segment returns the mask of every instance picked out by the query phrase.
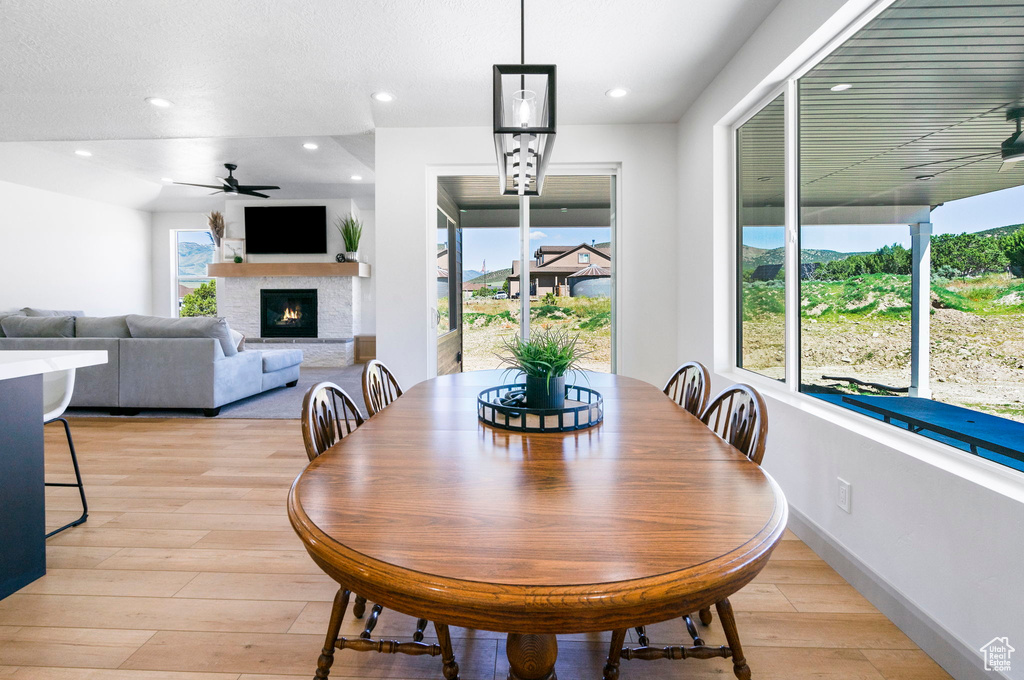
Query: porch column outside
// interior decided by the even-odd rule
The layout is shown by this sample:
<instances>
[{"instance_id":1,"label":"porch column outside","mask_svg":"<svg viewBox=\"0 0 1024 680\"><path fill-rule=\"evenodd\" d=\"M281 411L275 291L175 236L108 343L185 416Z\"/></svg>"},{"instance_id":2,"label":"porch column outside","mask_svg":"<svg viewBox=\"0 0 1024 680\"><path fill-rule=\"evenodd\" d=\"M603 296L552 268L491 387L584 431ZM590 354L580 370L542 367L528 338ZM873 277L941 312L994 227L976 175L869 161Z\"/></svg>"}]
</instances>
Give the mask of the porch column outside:
<instances>
[{"instance_id":1,"label":"porch column outside","mask_svg":"<svg viewBox=\"0 0 1024 680\"><path fill-rule=\"evenodd\" d=\"M910 397L931 398L929 379L930 363L930 241L933 225L929 222L910 224L912 249L912 311L911 334L912 345L911 366L911 380L909 392Z\"/></svg>"},{"instance_id":2,"label":"porch column outside","mask_svg":"<svg viewBox=\"0 0 1024 680\"><path fill-rule=\"evenodd\" d=\"M529 258L530 252L530 197L521 195L519 201L521 252L520 260L521 264L520 271L520 333L522 341L528 341L530 337L530 263Z\"/></svg>"}]
</instances>

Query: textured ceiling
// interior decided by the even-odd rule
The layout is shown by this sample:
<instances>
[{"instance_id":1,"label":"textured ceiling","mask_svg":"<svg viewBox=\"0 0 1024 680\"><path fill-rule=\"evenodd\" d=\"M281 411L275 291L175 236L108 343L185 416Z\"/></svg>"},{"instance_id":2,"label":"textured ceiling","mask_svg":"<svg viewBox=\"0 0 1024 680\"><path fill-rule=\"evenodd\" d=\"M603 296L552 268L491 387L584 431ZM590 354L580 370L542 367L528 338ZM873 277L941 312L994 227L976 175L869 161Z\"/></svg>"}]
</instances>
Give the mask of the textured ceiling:
<instances>
[{"instance_id":1,"label":"textured ceiling","mask_svg":"<svg viewBox=\"0 0 1024 680\"><path fill-rule=\"evenodd\" d=\"M162 211L212 210L222 206L226 197L203 188L174 185L163 181L167 177L177 182L217 185L216 177L226 177L225 162L239 165L234 176L244 184L279 185L281 190L265 192L273 198L353 198L361 208L373 208L374 174L369 162L360 159L368 145L372 150L372 134L343 137L181 139L0 143L0 179L77 195L90 183L105 192L100 196L85 190L84 196L144 209ZM76 149L85 149L93 154L88 159L74 155ZM305 142L317 143L318 149L309 151L302 147ZM100 185L95 184L98 177L108 177L109 181ZM124 190L120 192L108 190L118 185ZM43 168L45 172L33 172L33 167ZM351 180L352 175L361 176L361 180Z\"/></svg>"},{"instance_id":2,"label":"textured ceiling","mask_svg":"<svg viewBox=\"0 0 1024 680\"><path fill-rule=\"evenodd\" d=\"M999 146L1016 128L1006 120L1006 108L1024 104L1024 0L898 0L799 80L801 206L934 206L945 202L1024 184L1024 162L1002 166ZM745 206L781 206L783 189L782 105L776 102L745 124L739 134L740 151L748 161L740 175ZM851 89L833 93L831 86L850 83Z\"/></svg>"},{"instance_id":3,"label":"textured ceiling","mask_svg":"<svg viewBox=\"0 0 1024 680\"><path fill-rule=\"evenodd\" d=\"M128 0L2 0L0 8L0 141L252 137L339 136L365 132L376 127L488 125L491 119L491 64L519 61L518 4L513 0L347 0L178 0L171 2ZM526 3L526 60L558 65L559 124L674 122L779 1L769 0L531 0ZM375 103L368 95L377 90L393 91L398 99L390 104ZM142 101L151 95L173 100L173 108L159 110ZM631 89L630 97L610 99L603 93L615 85Z\"/></svg>"}]
</instances>

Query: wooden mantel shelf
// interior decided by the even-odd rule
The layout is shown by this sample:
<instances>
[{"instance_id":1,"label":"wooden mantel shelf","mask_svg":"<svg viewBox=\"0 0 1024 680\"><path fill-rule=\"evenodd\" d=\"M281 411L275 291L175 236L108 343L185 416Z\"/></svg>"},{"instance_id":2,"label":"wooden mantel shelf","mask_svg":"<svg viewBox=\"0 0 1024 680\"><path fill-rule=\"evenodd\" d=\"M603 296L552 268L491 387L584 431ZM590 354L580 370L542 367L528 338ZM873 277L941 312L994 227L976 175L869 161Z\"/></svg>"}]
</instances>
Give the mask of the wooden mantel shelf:
<instances>
[{"instance_id":1,"label":"wooden mantel shelf","mask_svg":"<svg viewBox=\"0 0 1024 680\"><path fill-rule=\"evenodd\" d=\"M370 264L358 262L337 263L333 262L321 262L319 263L215 263L207 265L207 275L213 277L249 277L294 276L318 277L335 276L347 276L368 278L370 274Z\"/></svg>"}]
</instances>

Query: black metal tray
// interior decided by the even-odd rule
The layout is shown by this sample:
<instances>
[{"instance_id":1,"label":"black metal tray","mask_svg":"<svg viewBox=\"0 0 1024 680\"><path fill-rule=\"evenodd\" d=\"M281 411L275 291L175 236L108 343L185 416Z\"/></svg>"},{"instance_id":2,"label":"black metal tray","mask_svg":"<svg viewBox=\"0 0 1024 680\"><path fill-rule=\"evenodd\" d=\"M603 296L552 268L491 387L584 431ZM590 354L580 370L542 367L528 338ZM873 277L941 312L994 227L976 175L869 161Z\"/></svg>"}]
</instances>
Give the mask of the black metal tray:
<instances>
[{"instance_id":1,"label":"black metal tray","mask_svg":"<svg viewBox=\"0 0 1024 680\"><path fill-rule=\"evenodd\" d=\"M534 409L523 406L508 406L501 404L499 400L513 390L526 389L523 383L513 383L489 388L482 391L478 397L478 417L484 423L498 428L528 433L543 432L566 432L579 430L594 426L602 421L604 416L603 397L596 390L576 385L566 386L566 405L561 409Z\"/></svg>"}]
</instances>

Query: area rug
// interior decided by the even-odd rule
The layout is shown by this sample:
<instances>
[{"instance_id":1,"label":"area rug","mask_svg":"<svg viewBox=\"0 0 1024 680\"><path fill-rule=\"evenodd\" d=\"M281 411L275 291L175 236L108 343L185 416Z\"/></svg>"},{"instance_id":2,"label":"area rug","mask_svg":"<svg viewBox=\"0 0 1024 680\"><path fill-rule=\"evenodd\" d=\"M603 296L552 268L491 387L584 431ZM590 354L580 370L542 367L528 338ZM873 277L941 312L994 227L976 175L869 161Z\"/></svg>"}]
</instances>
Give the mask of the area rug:
<instances>
[{"instance_id":1,"label":"area rug","mask_svg":"<svg viewBox=\"0 0 1024 680\"><path fill-rule=\"evenodd\" d=\"M224 405L216 418L227 419L299 419L303 396L311 386L321 381L331 381L342 387L354 400L364 415L367 413L361 387L362 363L342 368L302 368L297 387L283 387ZM134 416L112 416L124 418L206 418L200 409L144 409ZM65 414L70 417L112 417L108 409L69 408Z\"/></svg>"}]
</instances>

